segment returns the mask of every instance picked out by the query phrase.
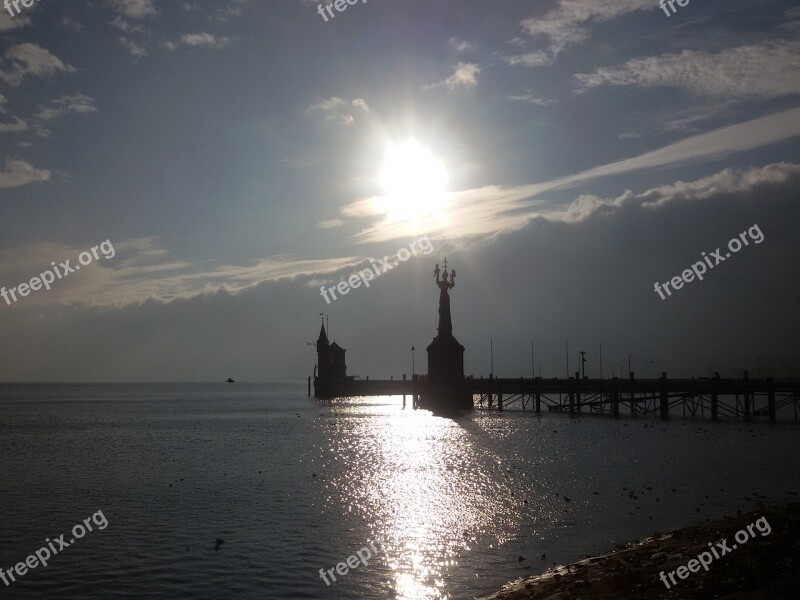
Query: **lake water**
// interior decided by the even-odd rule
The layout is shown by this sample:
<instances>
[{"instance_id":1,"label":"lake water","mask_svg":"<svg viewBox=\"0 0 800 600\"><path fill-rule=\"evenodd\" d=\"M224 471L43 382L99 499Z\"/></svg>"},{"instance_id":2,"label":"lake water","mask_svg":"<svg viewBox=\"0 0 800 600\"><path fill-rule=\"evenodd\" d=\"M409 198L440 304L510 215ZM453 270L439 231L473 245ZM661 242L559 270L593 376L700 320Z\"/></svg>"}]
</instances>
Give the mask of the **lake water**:
<instances>
[{"instance_id":1,"label":"lake water","mask_svg":"<svg viewBox=\"0 0 800 600\"><path fill-rule=\"evenodd\" d=\"M89 533L6 587L0 580L0 597L86 599L111 598L336 598L471 598L551 565L610 550L616 545L661 530L755 508L758 501L795 501L800 487L800 425L791 421L778 424L611 418L509 411L502 414L478 412L457 420L435 417L424 411L401 410L401 398L319 401L306 397L304 384L236 384L0 385L0 568L9 569L64 532L68 542L73 526L101 510L109 526ZM379 538L386 549L328 587L318 575ZM216 537L226 541L215 550Z\"/></svg>"}]
</instances>

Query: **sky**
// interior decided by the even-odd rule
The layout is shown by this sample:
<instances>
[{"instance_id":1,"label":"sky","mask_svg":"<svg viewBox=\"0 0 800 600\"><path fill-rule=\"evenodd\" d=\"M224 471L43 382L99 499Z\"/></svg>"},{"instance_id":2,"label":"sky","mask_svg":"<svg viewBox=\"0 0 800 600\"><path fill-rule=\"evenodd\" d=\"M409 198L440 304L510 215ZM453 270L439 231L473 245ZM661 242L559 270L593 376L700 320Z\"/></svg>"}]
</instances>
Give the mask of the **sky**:
<instances>
[{"instance_id":1,"label":"sky","mask_svg":"<svg viewBox=\"0 0 800 600\"><path fill-rule=\"evenodd\" d=\"M45 0L0 11L0 283L9 299L0 299L0 381L302 381L313 371L321 312L329 319L331 337L347 350L348 374L376 378L412 373L426 371L425 348L436 333L438 297L432 270L446 258L458 274L451 294L454 334L465 347L465 371L479 377L493 371L499 376L564 376L577 370L579 351L586 352L585 375L627 376L628 362L638 377L673 376L800 376L797 262L800 252L800 7L790 0L697 0L662 10L656 0L370 0L330 7L306 0ZM428 248L328 303L320 292L412 244ZM721 250L701 280L684 272ZM56 269L50 289L30 280ZM664 295L663 284L683 275L685 279ZM748 242L730 253L732 238Z\"/></svg>"}]
</instances>

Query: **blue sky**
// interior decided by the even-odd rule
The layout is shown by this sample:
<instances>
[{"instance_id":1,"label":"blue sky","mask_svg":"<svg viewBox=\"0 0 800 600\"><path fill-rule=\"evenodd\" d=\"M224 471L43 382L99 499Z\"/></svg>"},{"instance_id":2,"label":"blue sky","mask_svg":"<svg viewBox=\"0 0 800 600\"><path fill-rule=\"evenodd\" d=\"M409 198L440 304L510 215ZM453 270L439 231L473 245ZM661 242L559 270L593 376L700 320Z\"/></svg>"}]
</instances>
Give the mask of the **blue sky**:
<instances>
[{"instance_id":1,"label":"blue sky","mask_svg":"<svg viewBox=\"0 0 800 600\"><path fill-rule=\"evenodd\" d=\"M315 361L304 342L316 334L318 312L330 313L334 336L347 349L350 372L380 376L408 372L408 347L424 347L435 332L436 290L429 280L435 262L447 254L460 272L453 299L455 335L467 346L466 371L485 374L489 335L496 339L496 360L508 375L529 374L531 337L548 376L564 375L563 342L586 349L597 370L596 349L602 340L608 366L633 352L647 369L683 374L755 368L755 357L777 375L792 372L797 359L796 280L800 146L800 9L789 1L692 1L669 17L652 0L420 1L356 3L326 22L317 14L317 3L298 0L232 0L169 2L162 0L41 1L15 15L0 12L0 285L10 288L109 238L117 254L10 305L0 301L0 380L111 380L302 379ZM440 202L401 203L379 185L388 146L413 139L446 169L447 185ZM368 258L391 254L423 234L433 240L437 254L417 258L327 306L318 291L345 278ZM653 291L654 281L664 281L757 222L766 239L663 302ZM398 209L415 213L398 221Z\"/></svg>"}]
</instances>

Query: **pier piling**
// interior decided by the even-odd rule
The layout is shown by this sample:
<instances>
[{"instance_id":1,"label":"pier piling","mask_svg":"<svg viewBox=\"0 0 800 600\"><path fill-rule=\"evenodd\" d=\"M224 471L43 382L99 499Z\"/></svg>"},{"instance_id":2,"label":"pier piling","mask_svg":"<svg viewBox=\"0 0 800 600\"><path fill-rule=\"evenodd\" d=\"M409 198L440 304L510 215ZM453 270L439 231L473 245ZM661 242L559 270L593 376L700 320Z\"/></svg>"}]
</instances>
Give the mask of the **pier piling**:
<instances>
[{"instance_id":1,"label":"pier piling","mask_svg":"<svg viewBox=\"0 0 800 600\"><path fill-rule=\"evenodd\" d=\"M775 390L774 392L774 379L771 377L767 379L768 410L769 422L776 422Z\"/></svg>"},{"instance_id":2,"label":"pier piling","mask_svg":"<svg viewBox=\"0 0 800 600\"><path fill-rule=\"evenodd\" d=\"M631 414L632 416L636 416L637 409L636 408L636 404L634 390L634 372L631 371L629 374L630 386L630 393L629 398L630 402Z\"/></svg>"},{"instance_id":3,"label":"pier piling","mask_svg":"<svg viewBox=\"0 0 800 600\"><path fill-rule=\"evenodd\" d=\"M745 421L749 421L751 416L751 396L749 386L749 373L745 369L743 378L744 380L744 415Z\"/></svg>"}]
</instances>

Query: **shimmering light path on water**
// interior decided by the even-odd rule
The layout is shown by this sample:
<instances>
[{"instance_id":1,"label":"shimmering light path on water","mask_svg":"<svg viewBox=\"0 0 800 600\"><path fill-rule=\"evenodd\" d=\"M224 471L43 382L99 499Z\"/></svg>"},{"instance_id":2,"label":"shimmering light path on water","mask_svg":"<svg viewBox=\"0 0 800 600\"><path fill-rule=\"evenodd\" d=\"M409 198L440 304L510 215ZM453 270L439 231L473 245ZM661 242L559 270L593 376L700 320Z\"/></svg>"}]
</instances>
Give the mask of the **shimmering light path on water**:
<instances>
[{"instance_id":1,"label":"shimmering light path on water","mask_svg":"<svg viewBox=\"0 0 800 600\"><path fill-rule=\"evenodd\" d=\"M47 567L34 570L0 593L0 597L27 598L467 598L497 589L503 582L588 553L598 553L651 532L755 507L758 499L789 500L800 488L800 458L795 451L800 428L795 423L757 424L639 420L507 412L501 415L477 412L456 421L400 408L400 397L320 402L304 397L301 386L230 384L0 386L0 567L10 568L52 538L101 508L110 524L103 532L92 532L55 557ZM376 538L384 541L386 550L327 588L319 576L319 568L331 568ZM216 537L226 539L221 548L213 549Z\"/></svg>"}]
</instances>

